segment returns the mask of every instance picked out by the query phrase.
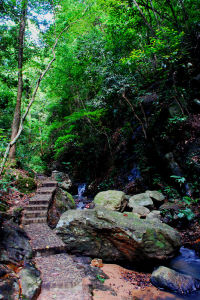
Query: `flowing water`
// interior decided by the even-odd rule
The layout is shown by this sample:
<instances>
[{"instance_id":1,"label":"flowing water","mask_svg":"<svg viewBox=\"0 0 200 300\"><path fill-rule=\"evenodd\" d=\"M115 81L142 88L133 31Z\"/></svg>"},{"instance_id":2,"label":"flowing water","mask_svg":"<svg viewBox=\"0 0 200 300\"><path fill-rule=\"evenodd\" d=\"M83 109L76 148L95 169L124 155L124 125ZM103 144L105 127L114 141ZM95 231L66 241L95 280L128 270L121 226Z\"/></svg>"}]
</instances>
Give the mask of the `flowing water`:
<instances>
[{"instance_id":1,"label":"flowing water","mask_svg":"<svg viewBox=\"0 0 200 300\"><path fill-rule=\"evenodd\" d=\"M75 197L76 205L77 205L77 209L84 209L86 204L85 202L87 202L87 197L85 197L83 196L86 190L86 185L87 187L86 183L80 183L78 186L78 193Z\"/></svg>"},{"instance_id":2,"label":"flowing water","mask_svg":"<svg viewBox=\"0 0 200 300\"><path fill-rule=\"evenodd\" d=\"M86 189L86 184L84 183L82 183L78 185L78 198L81 199L83 198L83 195Z\"/></svg>"},{"instance_id":3,"label":"flowing water","mask_svg":"<svg viewBox=\"0 0 200 300\"><path fill-rule=\"evenodd\" d=\"M200 257L196 255L195 251L184 247L181 247L180 252L180 254L175 258L171 260L169 267L174 270L181 273L185 274L190 275L195 278L200 280ZM200 300L200 291L198 291L193 293L186 296L181 296L180 298L187 300Z\"/></svg>"},{"instance_id":4,"label":"flowing water","mask_svg":"<svg viewBox=\"0 0 200 300\"><path fill-rule=\"evenodd\" d=\"M134 164L134 165L131 171L130 170L130 175L128 177L129 182L130 181L134 181L136 179L140 178L141 176L138 166Z\"/></svg>"}]
</instances>

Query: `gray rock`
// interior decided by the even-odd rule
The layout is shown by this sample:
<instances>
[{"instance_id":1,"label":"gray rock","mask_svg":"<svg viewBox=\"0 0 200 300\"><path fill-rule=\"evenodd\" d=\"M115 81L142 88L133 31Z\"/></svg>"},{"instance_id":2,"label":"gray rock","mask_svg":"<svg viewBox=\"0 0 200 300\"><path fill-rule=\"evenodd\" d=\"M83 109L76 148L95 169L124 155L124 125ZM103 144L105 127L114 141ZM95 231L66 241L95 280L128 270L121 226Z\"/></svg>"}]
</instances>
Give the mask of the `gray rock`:
<instances>
[{"instance_id":1,"label":"gray rock","mask_svg":"<svg viewBox=\"0 0 200 300\"><path fill-rule=\"evenodd\" d=\"M103 209L83 210L69 210L62 215L56 229L57 234L60 236L65 243L68 251L74 253L92 257L96 257L101 258L105 261L127 260L135 263L139 263L142 261L157 260L161 260L173 257L180 246L180 236L175 230L167 225L155 220L141 220L132 213L122 213L102 208Z\"/></svg>"},{"instance_id":2,"label":"gray rock","mask_svg":"<svg viewBox=\"0 0 200 300\"><path fill-rule=\"evenodd\" d=\"M152 273L151 280L152 284L159 288L167 290L178 293L179 294L184 294L189 293L195 291L200 288L200 281L196 279L189 275L185 275L168 268L163 266L161 266L156 270Z\"/></svg>"},{"instance_id":3,"label":"gray rock","mask_svg":"<svg viewBox=\"0 0 200 300\"><path fill-rule=\"evenodd\" d=\"M137 204L137 206L142 206L152 209L154 205L152 200L150 196L146 193L140 193L142 194L138 194L133 196L129 199L128 205L130 208L134 208Z\"/></svg>"},{"instance_id":4,"label":"gray rock","mask_svg":"<svg viewBox=\"0 0 200 300\"><path fill-rule=\"evenodd\" d=\"M51 178L54 180L58 181L58 186L65 190L69 190L70 189L72 185L72 181L70 180L69 175L63 172L60 172L56 170L54 170L53 172L52 170L52 174Z\"/></svg>"},{"instance_id":5,"label":"gray rock","mask_svg":"<svg viewBox=\"0 0 200 300\"><path fill-rule=\"evenodd\" d=\"M115 210L123 211L126 205L127 201L125 198L125 193L121 191L113 190L110 190L106 191L100 192L95 196L94 200L95 206L100 207L104 207L108 209Z\"/></svg>"},{"instance_id":6,"label":"gray rock","mask_svg":"<svg viewBox=\"0 0 200 300\"><path fill-rule=\"evenodd\" d=\"M66 180L60 183L58 183L58 186L62 189L66 191L67 191L71 188L72 184L72 182L69 178L68 180Z\"/></svg>"},{"instance_id":7,"label":"gray rock","mask_svg":"<svg viewBox=\"0 0 200 300\"><path fill-rule=\"evenodd\" d=\"M41 278L40 277L40 272L32 265L26 265L26 267L24 268L18 273L22 288L22 295L23 299L30 300L35 299L35 297L39 294L42 282Z\"/></svg>"},{"instance_id":8,"label":"gray rock","mask_svg":"<svg viewBox=\"0 0 200 300\"><path fill-rule=\"evenodd\" d=\"M161 215L160 211L156 210L158 211L154 210L152 211L148 214L146 218L149 219L156 219L160 220L161 219Z\"/></svg>"},{"instance_id":9,"label":"gray rock","mask_svg":"<svg viewBox=\"0 0 200 300\"><path fill-rule=\"evenodd\" d=\"M57 188L57 189L52 202L48 210L47 219L48 224L51 228L55 228L60 218L61 214L70 209L75 209L76 207L76 205L72 195L66 191L60 188Z\"/></svg>"},{"instance_id":10,"label":"gray rock","mask_svg":"<svg viewBox=\"0 0 200 300\"><path fill-rule=\"evenodd\" d=\"M146 191L145 193L151 197L154 201L157 200L155 201L162 202L165 198L165 197L161 192L157 191Z\"/></svg>"},{"instance_id":11,"label":"gray rock","mask_svg":"<svg viewBox=\"0 0 200 300\"><path fill-rule=\"evenodd\" d=\"M139 215L139 216L146 217L150 212L151 211L147 208L143 206L135 205L133 208L132 212Z\"/></svg>"}]
</instances>

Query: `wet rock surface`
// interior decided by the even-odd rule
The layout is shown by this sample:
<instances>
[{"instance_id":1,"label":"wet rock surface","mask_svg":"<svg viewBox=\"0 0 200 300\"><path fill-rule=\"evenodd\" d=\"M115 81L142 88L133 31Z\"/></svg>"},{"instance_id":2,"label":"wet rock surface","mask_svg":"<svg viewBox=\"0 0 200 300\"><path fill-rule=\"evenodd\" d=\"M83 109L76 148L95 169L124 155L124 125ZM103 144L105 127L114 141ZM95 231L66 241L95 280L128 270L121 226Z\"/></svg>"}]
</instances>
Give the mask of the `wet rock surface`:
<instances>
[{"instance_id":1,"label":"wet rock surface","mask_svg":"<svg viewBox=\"0 0 200 300\"><path fill-rule=\"evenodd\" d=\"M199 289L200 287L200 280L198 280L189 275L182 274L166 267L161 266L156 270L152 273L151 280L152 284L159 288L174 292L180 294L185 294L193 292Z\"/></svg>"},{"instance_id":2,"label":"wet rock surface","mask_svg":"<svg viewBox=\"0 0 200 300\"><path fill-rule=\"evenodd\" d=\"M127 213L125 214L105 209L79 210L70 210L63 214L56 228L56 232L66 245L67 250L71 252L88 256L101 258L106 261L122 261L124 260L138 262L152 260L161 260L173 257L180 246L180 236L174 229L158 221L152 221L141 220L132 213Z\"/></svg>"}]
</instances>

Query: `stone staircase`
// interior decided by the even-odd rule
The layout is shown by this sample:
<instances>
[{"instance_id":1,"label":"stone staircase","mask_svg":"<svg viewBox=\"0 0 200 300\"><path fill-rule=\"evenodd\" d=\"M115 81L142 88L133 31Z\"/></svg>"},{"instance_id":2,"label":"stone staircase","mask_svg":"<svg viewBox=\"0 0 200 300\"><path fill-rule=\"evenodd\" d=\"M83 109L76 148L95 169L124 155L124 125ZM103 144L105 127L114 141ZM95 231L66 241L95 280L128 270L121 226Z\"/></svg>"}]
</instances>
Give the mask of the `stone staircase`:
<instances>
[{"instance_id":1,"label":"stone staircase","mask_svg":"<svg viewBox=\"0 0 200 300\"><path fill-rule=\"evenodd\" d=\"M60 300L90 300L91 298L88 287L83 284L83 279L85 276L84 271L79 269L71 256L66 253L66 246L60 238L47 226L47 218L48 208L52 200L57 187L57 182L50 180L43 180L41 186L37 190L36 195L29 200L29 203L24 212L22 224L29 237L33 251L33 255L37 268L41 271L42 285L41 291L38 300L51 300L55 299Z\"/></svg>"},{"instance_id":2,"label":"stone staircase","mask_svg":"<svg viewBox=\"0 0 200 300\"><path fill-rule=\"evenodd\" d=\"M42 186L37 190L36 195L29 200L29 204L26 208L24 214L22 224L25 225L35 223L46 223L47 219L47 214L49 205L56 190L57 185L57 181L52 181L48 180L42 182Z\"/></svg>"}]
</instances>

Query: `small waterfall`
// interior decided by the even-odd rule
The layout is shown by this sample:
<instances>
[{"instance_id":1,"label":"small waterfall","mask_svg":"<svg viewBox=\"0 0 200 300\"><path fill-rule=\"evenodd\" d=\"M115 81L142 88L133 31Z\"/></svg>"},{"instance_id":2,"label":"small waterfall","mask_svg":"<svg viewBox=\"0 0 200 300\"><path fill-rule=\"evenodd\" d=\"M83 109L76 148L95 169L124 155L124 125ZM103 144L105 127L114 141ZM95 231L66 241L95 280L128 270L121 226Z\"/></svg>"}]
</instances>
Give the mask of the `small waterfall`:
<instances>
[{"instance_id":1,"label":"small waterfall","mask_svg":"<svg viewBox=\"0 0 200 300\"><path fill-rule=\"evenodd\" d=\"M78 186L78 198L81 199L83 198L83 195L86 189L86 184L84 183L80 184Z\"/></svg>"},{"instance_id":2,"label":"small waterfall","mask_svg":"<svg viewBox=\"0 0 200 300\"><path fill-rule=\"evenodd\" d=\"M130 181L134 181L136 179L141 177L141 175L138 167L136 167L138 166L134 164L133 168L130 173L132 173L128 176L128 180Z\"/></svg>"}]
</instances>

